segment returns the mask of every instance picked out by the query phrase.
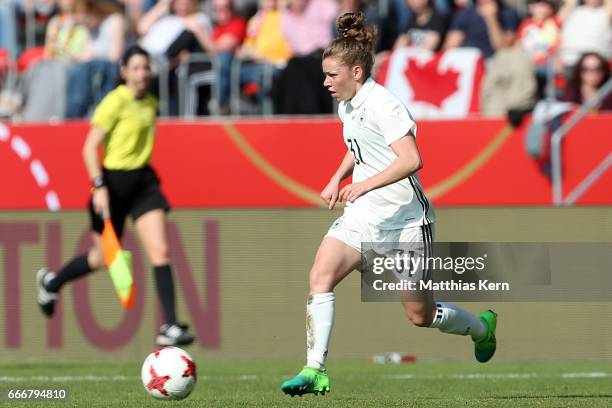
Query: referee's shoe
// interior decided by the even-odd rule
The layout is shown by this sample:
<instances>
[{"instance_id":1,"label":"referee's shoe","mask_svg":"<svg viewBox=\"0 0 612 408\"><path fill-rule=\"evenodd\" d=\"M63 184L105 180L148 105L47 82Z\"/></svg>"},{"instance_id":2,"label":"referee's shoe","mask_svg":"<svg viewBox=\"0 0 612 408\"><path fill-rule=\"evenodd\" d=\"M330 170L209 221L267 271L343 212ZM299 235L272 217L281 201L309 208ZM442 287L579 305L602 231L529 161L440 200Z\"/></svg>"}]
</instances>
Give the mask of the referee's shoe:
<instances>
[{"instance_id":1,"label":"referee's shoe","mask_svg":"<svg viewBox=\"0 0 612 408\"><path fill-rule=\"evenodd\" d=\"M180 324L176 323L171 325L165 324L160 327L160 331L156 339L156 344L160 346L173 346L188 345L194 342L194 336L188 333L189 326L185 324Z\"/></svg>"},{"instance_id":2,"label":"referee's shoe","mask_svg":"<svg viewBox=\"0 0 612 408\"><path fill-rule=\"evenodd\" d=\"M48 317L52 316L54 312L54 306L57 299L57 293L47 290L45 284L55 277L55 273L48 270L49 269L45 267L40 269L37 273L36 277L37 293L37 301L44 315Z\"/></svg>"}]
</instances>

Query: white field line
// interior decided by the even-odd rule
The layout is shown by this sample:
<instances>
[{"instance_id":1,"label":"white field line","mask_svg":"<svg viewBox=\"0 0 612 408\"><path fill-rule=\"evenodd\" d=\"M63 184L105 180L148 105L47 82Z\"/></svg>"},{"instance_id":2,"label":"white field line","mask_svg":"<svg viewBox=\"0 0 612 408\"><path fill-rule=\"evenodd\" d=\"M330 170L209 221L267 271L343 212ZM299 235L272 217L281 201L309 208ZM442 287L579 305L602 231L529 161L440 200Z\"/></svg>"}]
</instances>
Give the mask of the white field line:
<instances>
[{"instance_id":1,"label":"white field line","mask_svg":"<svg viewBox=\"0 0 612 408\"><path fill-rule=\"evenodd\" d=\"M383 379L402 380L436 379L445 380L504 380L525 379L548 378L575 379L591 379L612 378L612 373L604 372L575 372L573 373L547 374L535 373L477 373L437 375L400 374L383 375Z\"/></svg>"},{"instance_id":2,"label":"white field line","mask_svg":"<svg viewBox=\"0 0 612 408\"><path fill-rule=\"evenodd\" d=\"M124 381L132 379L137 377L119 376L121 375L113 376L102 376L88 375L86 376L0 376L0 382L27 382L31 381L52 382L82 382L90 381L94 382L101 381Z\"/></svg>"},{"instance_id":3,"label":"white field line","mask_svg":"<svg viewBox=\"0 0 612 408\"><path fill-rule=\"evenodd\" d=\"M455 380L506 380L525 379L548 378L573 379L593 379L612 378L612 373L606 372L574 372L572 373L544 374L532 373L474 373L439 375L413 374L398 374L382 375L382 379L397 380L420 380L424 379ZM86 375L84 376L0 376L0 383L27 382L96 382L106 381L108 382L129 381L139 379L139 376L121 376L123 375L109 376ZM254 381L259 379L259 375L243 374L241 375L215 376L199 376L200 380L219 379L231 381Z\"/></svg>"},{"instance_id":4,"label":"white field line","mask_svg":"<svg viewBox=\"0 0 612 408\"><path fill-rule=\"evenodd\" d=\"M112 376L105 376L88 375L84 376L0 376L0 383L27 382L108 382L131 381L141 378L137 376L124 376L120 375ZM230 377L234 380L249 380L256 379L256 376L240 376L236 377ZM207 380L212 377L207 376L198 376L198 379ZM242 377L249 377L247 378L240 378Z\"/></svg>"}]
</instances>

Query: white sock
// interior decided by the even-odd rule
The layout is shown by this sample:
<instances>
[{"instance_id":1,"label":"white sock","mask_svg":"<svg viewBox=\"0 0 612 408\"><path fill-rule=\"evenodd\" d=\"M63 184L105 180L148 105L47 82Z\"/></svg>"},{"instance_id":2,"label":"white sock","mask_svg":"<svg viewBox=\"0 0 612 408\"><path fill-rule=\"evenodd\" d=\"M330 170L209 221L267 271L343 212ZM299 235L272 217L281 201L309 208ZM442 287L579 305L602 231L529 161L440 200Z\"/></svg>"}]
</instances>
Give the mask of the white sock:
<instances>
[{"instance_id":1,"label":"white sock","mask_svg":"<svg viewBox=\"0 0 612 408\"><path fill-rule=\"evenodd\" d=\"M307 306L307 366L318 369L324 368L325 360L327 355L329 342L334 321L335 309L335 295L333 292L310 295Z\"/></svg>"},{"instance_id":2,"label":"white sock","mask_svg":"<svg viewBox=\"0 0 612 408\"><path fill-rule=\"evenodd\" d=\"M436 302L437 310L433 321L429 327L436 328L445 333L461 335L470 335L475 340L483 339L487 332L487 328L480 318L466 311L455 305L441 302Z\"/></svg>"}]
</instances>

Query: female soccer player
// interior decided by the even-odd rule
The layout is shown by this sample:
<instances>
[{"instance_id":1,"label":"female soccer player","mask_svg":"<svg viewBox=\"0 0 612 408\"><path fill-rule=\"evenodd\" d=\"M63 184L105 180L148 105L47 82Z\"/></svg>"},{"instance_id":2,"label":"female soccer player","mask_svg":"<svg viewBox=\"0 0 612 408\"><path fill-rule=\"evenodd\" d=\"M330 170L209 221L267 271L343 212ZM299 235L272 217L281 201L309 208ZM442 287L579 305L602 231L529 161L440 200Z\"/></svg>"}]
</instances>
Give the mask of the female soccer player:
<instances>
[{"instance_id":1,"label":"female soccer player","mask_svg":"<svg viewBox=\"0 0 612 408\"><path fill-rule=\"evenodd\" d=\"M125 82L105 97L97 108L91 121L92 125L83 148L83 158L92 183L92 195L89 206L94 245L88 253L75 257L55 273L43 267L37 274L38 302L46 316L52 316L57 295L64 284L104 267L101 237L104 219L110 218L117 234L121 238L127 214L131 215L137 232L153 268L158 294L163 310L165 324L161 326L156 342L160 345L185 345L193 342L194 337L187 332L188 327L177 323L175 311L175 296L166 229L166 213L169 209L168 202L160 190L158 177L149 164L154 142L154 128L158 101L147 91L151 76L149 55L142 48L135 46L126 50L121 62L121 75ZM98 158L98 147L102 143L104 147L103 162L101 167Z\"/></svg>"},{"instance_id":2,"label":"female soccer player","mask_svg":"<svg viewBox=\"0 0 612 408\"><path fill-rule=\"evenodd\" d=\"M434 212L420 185L416 173L422 166L415 139L416 127L406 107L395 97L369 76L374 62L373 45L376 35L375 27L366 26L362 13L345 13L337 19L338 36L323 53L324 86L340 101L338 112L343 124L343 134L348 150L340 165L321 195L331 210L338 200L348 202L344 214L334 223L321 243L309 276L310 294L307 304L307 364L299 374L281 385L282 391L293 396L308 393L324 393L330 391L330 381L324 365L334 320L335 302L334 287L352 271L361 265L361 242L408 242L421 243L427 250L433 239ZM436 328L443 332L471 336L475 343L475 355L478 361L487 362L495 351L496 313L487 310L477 317L454 305L433 301L431 293L423 293L420 297L402 302L407 316L416 326ZM340 182L352 172L352 183L339 190Z\"/></svg>"}]
</instances>

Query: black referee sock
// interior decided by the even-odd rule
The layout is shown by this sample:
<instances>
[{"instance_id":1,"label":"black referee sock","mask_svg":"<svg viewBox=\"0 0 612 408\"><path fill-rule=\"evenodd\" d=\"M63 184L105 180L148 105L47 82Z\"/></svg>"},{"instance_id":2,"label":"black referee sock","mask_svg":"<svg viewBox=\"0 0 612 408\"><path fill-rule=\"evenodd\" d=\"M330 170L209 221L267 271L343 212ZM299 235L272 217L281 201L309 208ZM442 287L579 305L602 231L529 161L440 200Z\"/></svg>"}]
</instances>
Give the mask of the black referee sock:
<instances>
[{"instance_id":1,"label":"black referee sock","mask_svg":"<svg viewBox=\"0 0 612 408\"><path fill-rule=\"evenodd\" d=\"M165 322L166 324L171 325L176 324L175 301L175 293L172 272L170 265L165 265L161 266L156 266L153 268L157 290L159 300L162 306Z\"/></svg>"},{"instance_id":2,"label":"black referee sock","mask_svg":"<svg viewBox=\"0 0 612 408\"><path fill-rule=\"evenodd\" d=\"M46 290L53 292L58 292L62 286L68 282L85 275L92 271L92 269L88 262L88 253L76 257L66 264L61 269L52 280L45 284Z\"/></svg>"}]
</instances>

